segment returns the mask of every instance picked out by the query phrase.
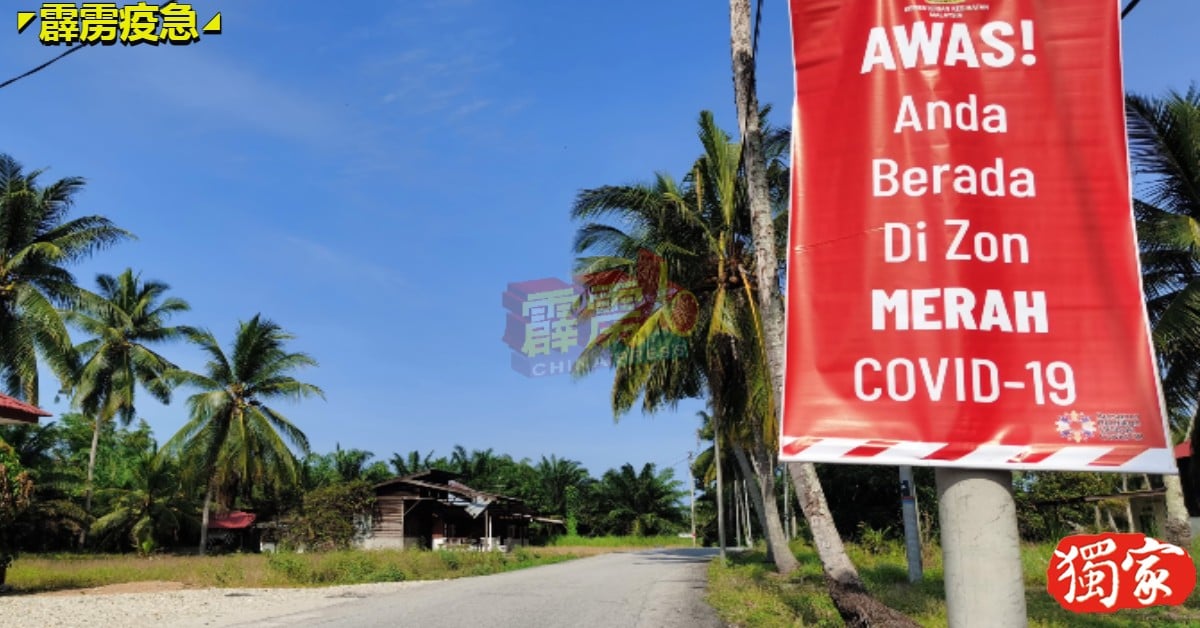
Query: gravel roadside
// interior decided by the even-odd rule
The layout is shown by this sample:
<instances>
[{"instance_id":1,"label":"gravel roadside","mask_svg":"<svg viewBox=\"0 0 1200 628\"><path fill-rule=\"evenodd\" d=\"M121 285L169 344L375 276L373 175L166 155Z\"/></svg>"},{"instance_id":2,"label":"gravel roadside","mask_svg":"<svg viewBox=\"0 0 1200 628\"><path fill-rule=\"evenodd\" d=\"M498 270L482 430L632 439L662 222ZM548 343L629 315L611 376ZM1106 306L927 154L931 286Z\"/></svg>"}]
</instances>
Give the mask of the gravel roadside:
<instances>
[{"instance_id":1,"label":"gravel roadside","mask_svg":"<svg viewBox=\"0 0 1200 628\"><path fill-rule=\"evenodd\" d=\"M48 594L0 596L0 628L94 628L98 626L144 627L161 626L196 628L255 622L282 615L312 611L364 598L434 584L430 581L337 586L322 588L290 589L203 589L163 590L137 593L61 592Z\"/></svg>"}]
</instances>

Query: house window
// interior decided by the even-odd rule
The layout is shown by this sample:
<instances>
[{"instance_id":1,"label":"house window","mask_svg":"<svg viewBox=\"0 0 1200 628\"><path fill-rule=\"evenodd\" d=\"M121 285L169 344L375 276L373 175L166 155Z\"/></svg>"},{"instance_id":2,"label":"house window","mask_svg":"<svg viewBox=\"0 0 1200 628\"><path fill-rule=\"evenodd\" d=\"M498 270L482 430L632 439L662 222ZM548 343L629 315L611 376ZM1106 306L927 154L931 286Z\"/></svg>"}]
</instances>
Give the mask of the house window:
<instances>
[{"instance_id":1,"label":"house window","mask_svg":"<svg viewBox=\"0 0 1200 628\"><path fill-rule=\"evenodd\" d=\"M445 526L445 537L453 537L457 536L456 531L456 527L454 524L446 523Z\"/></svg>"}]
</instances>

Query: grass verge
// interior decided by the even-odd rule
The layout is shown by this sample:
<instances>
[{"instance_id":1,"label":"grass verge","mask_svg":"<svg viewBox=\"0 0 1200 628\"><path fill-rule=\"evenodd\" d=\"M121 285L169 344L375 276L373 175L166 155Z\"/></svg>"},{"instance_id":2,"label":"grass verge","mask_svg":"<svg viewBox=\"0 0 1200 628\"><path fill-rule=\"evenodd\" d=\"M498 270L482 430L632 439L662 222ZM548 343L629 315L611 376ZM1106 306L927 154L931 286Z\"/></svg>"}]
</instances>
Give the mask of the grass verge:
<instances>
[{"instance_id":1,"label":"grass verge","mask_svg":"<svg viewBox=\"0 0 1200 628\"><path fill-rule=\"evenodd\" d=\"M649 536L645 537L627 536L584 537L574 536L561 536L554 539L550 545L556 547L582 548L587 547L615 549L613 550L644 549L658 547L692 547L691 537L685 538L674 536Z\"/></svg>"},{"instance_id":2,"label":"grass verge","mask_svg":"<svg viewBox=\"0 0 1200 628\"><path fill-rule=\"evenodd\" d=\"M156 580L178 582L190 587L217 587L240 588L315 586L442 579L491 574L570 560L579 556L567 548L519 548L510 553L490 552L355 550L324 553L239 554L218 556L157 556L146 558L124 555L83 555L25 556L14 562L8 572L7 583L18 592L37 592Z\"/></svg>"},{"instance_id":3,"label":"grass verge","mask_svg":"<svg viewBox=\"0 0 1200 628\"><path fill-rule=\"evenodd\" d=\"M776 574L761 550L732 555L725 566L716 561L710 564L708 601L726 623L743 628L777 628L802 626L839 627L843 624L826 592L819 561L814 550L799 541L792 546L802 565L797 572L785 578ZM1086 627L1091 628L1129 628L1144 626L1179 628L1200 625L1200 588L1181 606L1118 611L1112 614L1074 614L1061 607L1045 590L1046 572L1054 547L1047 545L1027 545L1023 550L1028 615L1030 628ZM915 584L908 584L904 547L899 544L886 544L879 552L871 553L851 544L848 549L869 590L886 604L907 614L923 626L938 627L947 625L940 551L928 551L924 557L924 580ZM1198 559L1199 542L1193 546L1193 561Z\"/></svg>"}]
</instances>

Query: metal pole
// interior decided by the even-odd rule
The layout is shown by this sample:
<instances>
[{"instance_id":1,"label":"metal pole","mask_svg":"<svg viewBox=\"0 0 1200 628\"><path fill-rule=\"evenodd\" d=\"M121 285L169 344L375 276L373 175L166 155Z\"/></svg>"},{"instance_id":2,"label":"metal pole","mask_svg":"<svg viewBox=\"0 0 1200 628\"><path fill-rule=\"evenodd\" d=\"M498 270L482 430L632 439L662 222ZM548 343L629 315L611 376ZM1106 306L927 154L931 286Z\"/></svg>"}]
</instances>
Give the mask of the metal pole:
<instances>
[{"instance_id":1,"label":"metal pole","mask_svg":"<svg viewBox=\"0 0 1200 628\"><path fill-rule=\"evenodd\" d=\"M1008 471L937 468L936 473L939 507L948 624L950 628L1022 628L1028 625L1015 504L1012 492L1012 474Z\"/></svg>"},{"instance_id":2,"label":"metal pole","mask_svg":"<svg viewBox=\"0 0 1200 628\"><path fill-rule=\"evenodd\" d=\"M696 547L697 542L696 531L695 489L695 478L692 474L692 470L693 452L688 452L689 472L691 520L691 528L692 546Z\"/></svg>"},{"instance_id":3,"label":"metal pole","mask_svg":"<svg viewBox=\"0 0 1200 628\"><path fill-rule=\"evenodd\" d=\"M921 582L923 575L922 571L921 548L913 471L911 466L901 466L899 470L901 494L902 515L905 535L909 583Z\"/></svg>"}]
</instances>

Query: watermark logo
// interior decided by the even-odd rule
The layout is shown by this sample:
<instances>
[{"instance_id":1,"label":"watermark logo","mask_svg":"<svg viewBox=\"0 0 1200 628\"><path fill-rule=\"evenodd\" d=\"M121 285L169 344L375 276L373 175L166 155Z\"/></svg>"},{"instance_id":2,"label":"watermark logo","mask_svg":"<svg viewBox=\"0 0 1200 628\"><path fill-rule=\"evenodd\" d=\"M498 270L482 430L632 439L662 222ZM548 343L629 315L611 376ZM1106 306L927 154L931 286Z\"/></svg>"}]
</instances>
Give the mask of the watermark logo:
<instances>
[{"instance_id":1,"label":"watermark logo","mask_svg":"<svg viewBox=\"0 0 1200 628\"><path fill-rule=\"evenodd\" d=\"M1131 609L1162 605L1172 606L1182 604L1195 588L1197 576L1195 566L1186 550L1139 533L1114 534L1107 533L1096 535L1073 535L1060 540L1047 570L1047 591L1063 608L1078 613L1110 613L1122 609Z\"/></svg>"},{"instance_id":2,"label":"watermark logo","mask_svg":"<svg viewBox=\"0 0 1200 628\"><path fill-rule=\"evenodd\" d=\"M555 278L510 283L502 296L502 304L507 311L505 332L502 340L512 349L511 362L513 369L529 377L569 374L585 348L594 342L608 348L607 353L597 361L599 366L607 367L685 358L689 352L687 339L696 323L699 303L691 293L665 281L665 262L655 255L644 250L639 256L633 274L617 269L580 276L571 284ZM635 343L635 336L659 308L660 325Z\"/></svg>"},{"instance_id":3,"label":"watermark logo","mask_svg":"<svg viewBox=\"0 0 1200 628\"><path fill-rule=\"evenodd\" d=\"M119 43L124 45L159 44L185 45L198 42L202 35L214 35L222 33L222 18L219 12L199 27L198 16L192 5L180 3L151 4L144 2L121 5L110 2L95 2L73 3L45 2L35 11L17 11L17 33L23 33L37 22L38 40L44 45L112 45Z\"/></svg>"}]
</instances>

